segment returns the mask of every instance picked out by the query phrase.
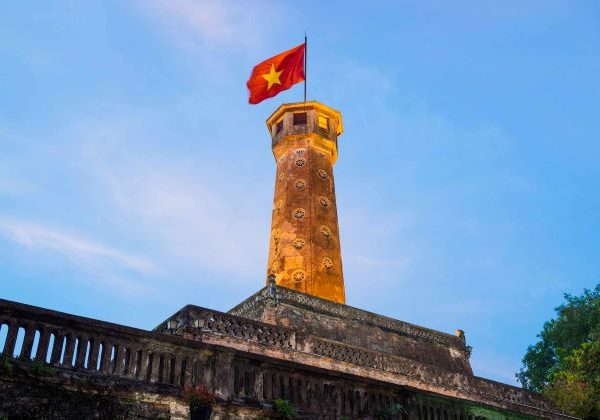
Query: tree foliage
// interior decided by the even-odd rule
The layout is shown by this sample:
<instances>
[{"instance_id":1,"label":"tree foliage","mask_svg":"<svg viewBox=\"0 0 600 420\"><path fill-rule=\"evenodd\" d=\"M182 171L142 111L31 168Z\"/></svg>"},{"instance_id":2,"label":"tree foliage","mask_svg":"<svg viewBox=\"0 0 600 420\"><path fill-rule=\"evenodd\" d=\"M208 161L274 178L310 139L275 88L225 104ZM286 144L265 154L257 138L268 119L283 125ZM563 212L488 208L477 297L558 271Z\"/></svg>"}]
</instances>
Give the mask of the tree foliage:
<instances>
[{"instance_id":1,"label":"tree foliage","mask_svg":"<svg viewBox=\"0 0 600 420\"><path fill-rule=\"evenodd\" d=\"M538 336L539 341L528 348L523 360L523 367L516 376L524 388L546 394L562 409L576 416L584 418L600 418L600 284L593 290L585 290L581 296L565 295L565 302L555 309L557 316L544 324L542 331Z\"/></svg>"},{"instance_id":2,"label":"tree foliage","mask_svg":"<svg viewBox=\"0 0 600 420\"><path fill-rule=\"evenodd\" d=\"M600 418L600 339L589 343L583 343L581 347L561 358L558 368L554 370L551 382L544 388L544 393L552 399L563 410L580 418L595 419Z\"/></svg>"},{"instance_id":3,"label":"tree foliage","mask_svg":"<svg viewBox=\"0 0 600 420\"><path fill-rule=\"evenodd\" d=\"M296 409L290 401L281 399L274 400L273 408L276 418L287 419L293 419L297 418L298 414Z\"/></svg>"}]
</instances>

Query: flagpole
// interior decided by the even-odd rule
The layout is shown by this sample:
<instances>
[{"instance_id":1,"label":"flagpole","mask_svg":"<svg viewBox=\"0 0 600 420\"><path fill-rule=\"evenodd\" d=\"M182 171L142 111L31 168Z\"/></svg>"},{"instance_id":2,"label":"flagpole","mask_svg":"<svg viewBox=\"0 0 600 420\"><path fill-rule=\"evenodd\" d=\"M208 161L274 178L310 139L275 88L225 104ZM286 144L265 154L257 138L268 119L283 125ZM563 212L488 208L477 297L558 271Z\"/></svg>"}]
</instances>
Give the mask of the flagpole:
<instances>
[{"instance_id":1,"label":"flagpole","mask_svg":"<svg viewBox=\"0 0 600 420\"><path fill-rule=\"evenodd\" d=\"M304 62L304 102L306 102L307 92L307 53L308 47L306 30L305 32L305 43Z\"/></svg>"}]
</instances>

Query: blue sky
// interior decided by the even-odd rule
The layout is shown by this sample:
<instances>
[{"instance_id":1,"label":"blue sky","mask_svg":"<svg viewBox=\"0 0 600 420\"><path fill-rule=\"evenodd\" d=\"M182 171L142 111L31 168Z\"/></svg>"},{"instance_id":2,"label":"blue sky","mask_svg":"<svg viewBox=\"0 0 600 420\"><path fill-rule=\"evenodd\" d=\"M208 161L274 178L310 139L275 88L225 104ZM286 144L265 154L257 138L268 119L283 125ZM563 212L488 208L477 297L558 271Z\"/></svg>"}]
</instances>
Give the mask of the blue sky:
<instances>
[{"instance_id":1,"label":"blue sky","mask_svg":"<svg viewBox=\"0 0 600 420\"><path fill-rule=\"evenodd\" d=\"M575 294L600 282L600 7L596 1L464 1L324 2L151 0L3 2L0 25L0 297L148 329L188 302L225 311L264 285L275 167L264 121L280 103L302 100L300 85L255 107L248 105L245 83L254 64L302 42L305 28L309 35L308 96L342 111L345 126L335 176L348 304L446 332L462 328L474 350L471 361L476 374L512 384L525 350L567 292Z\"/></svg>"}]
</instances>

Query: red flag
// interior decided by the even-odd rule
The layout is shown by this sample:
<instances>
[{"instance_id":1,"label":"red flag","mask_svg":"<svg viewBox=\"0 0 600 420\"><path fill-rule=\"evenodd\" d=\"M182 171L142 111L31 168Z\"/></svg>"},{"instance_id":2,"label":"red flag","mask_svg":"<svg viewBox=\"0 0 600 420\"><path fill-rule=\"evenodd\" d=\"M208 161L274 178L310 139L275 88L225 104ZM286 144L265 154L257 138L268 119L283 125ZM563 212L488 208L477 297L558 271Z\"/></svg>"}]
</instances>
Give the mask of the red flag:
<instances>
[{"instance_id":1,"label":"red flag","mask_svg":"<svg viewBox=\"0 0 600 420\"><path fill-rule=\"evenodd\" d=\"M295 84L305 80L304 65L305 43L296 47L270 58L255 66L247 83L249 91L249 104L257 104L266 99L274 96L283 91L288 89Z\"/></svg>"}]
</instances>

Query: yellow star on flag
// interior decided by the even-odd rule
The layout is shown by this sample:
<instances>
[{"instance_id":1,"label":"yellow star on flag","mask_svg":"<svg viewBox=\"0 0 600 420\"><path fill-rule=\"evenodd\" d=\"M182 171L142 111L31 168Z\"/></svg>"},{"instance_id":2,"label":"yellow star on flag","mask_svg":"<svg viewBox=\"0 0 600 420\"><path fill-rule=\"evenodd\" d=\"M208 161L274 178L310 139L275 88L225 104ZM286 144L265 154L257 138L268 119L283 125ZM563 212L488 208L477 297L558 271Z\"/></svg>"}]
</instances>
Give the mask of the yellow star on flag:
<instances>
[{"instance_id":1,"label":"yellow star on flag","mask_svg":"<svg viewBox=\"0 0 600 420\"><path fill-rule=\"evenodd\" d=\"M281 84L281 82L279 78L283 70L277 72L275 69L274 64L271 64L270 72L267 74L263 74L262 76L268 83L268 85L267 90L268 90L275 84Z\"/></svg>"}]
</instances>

